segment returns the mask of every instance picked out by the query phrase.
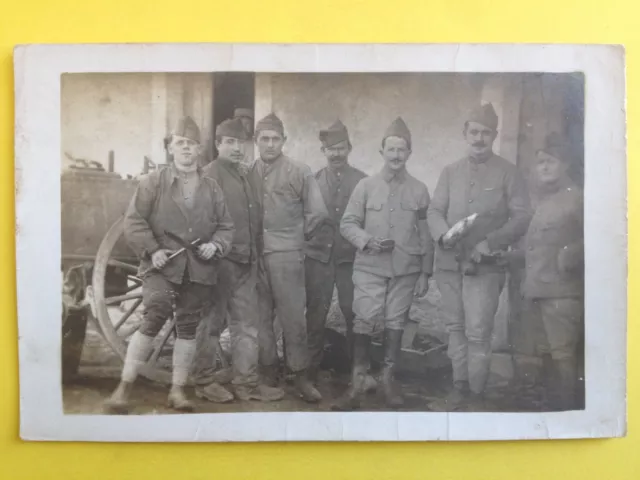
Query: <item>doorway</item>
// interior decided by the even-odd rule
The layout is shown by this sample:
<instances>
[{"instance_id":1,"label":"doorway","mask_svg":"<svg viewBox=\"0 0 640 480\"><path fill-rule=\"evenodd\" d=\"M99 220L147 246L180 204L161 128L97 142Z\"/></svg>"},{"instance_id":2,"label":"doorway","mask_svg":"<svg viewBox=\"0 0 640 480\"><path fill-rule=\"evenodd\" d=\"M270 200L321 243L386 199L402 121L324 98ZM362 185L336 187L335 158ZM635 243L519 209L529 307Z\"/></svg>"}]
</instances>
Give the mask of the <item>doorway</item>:
<instances>
[{"instance_id":1,"label":"doorway","mask_svg":"<svg viewBox=\"0 0 640 480\"><path fill-rule=\"evenodd\" d=\"M251 72L215 72L214 77L213 108L213 122L212 120L213 131L211 137L215 139L215 129L222 121L232 118L236 108L241 108L250 109L253 113L255 104L255 73ZM218 153L214 143L212 148L213 152L213 159L217 158Z\"/></svg>"}]
</instances>

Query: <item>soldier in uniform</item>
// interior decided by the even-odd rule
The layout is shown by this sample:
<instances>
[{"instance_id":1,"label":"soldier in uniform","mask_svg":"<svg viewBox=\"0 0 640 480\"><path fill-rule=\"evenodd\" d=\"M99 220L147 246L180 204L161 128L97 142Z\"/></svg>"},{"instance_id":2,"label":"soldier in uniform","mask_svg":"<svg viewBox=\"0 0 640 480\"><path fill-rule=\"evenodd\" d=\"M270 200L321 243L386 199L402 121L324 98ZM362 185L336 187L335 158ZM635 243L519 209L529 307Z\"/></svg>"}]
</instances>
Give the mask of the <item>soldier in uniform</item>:
<instances>
[{"instance_id":1,"label":"soldier in uniform","mask_svg":"<svg viewBox=\"0 0 640 480\"><path fill-rule=\"evenodd\" d=\"M497 134L498 118L491 104L485 104L472 110L465 123L463 133L468 146L468 155L445 167L438 181L428 213L429 227L437 243L435 267L435 278L442 297L442 306L449 335L448 354L452 361L454 387L447 400L449 406L456 409L466 405L471 409L483 409L485 384L488 378L491 359L491 339L499 298L505 282L505 274L502 267L492 262L492 254L507 248L523 236L530 220L529 199L524 180L515 165L494 153L492 147ZM445 244L442 239L449 229L460 220L474 213L479 214L468 235L455 245Z\"/></svg>"},{"instance_id":2,"label":"soldier in uniform","mask_svg":"<svg viewBox=\"0 0 640 480\"><path fill-rule=\"evenodd\" d=\"M547 136L544 147L537 152L535 170L540 193L538 203L524 240L524 250L512 253L512 259L522 258L525 264L524 295L534 310L534 318L540 319L545 333L542 344L543 365L545 369L549 405L552 410L567 410L577 408L581 400L578 394L580 362L578 356L578 349L583 332L584 270L583 195L581 189L572 182L567 173L571 156L569 147L559 134L553 132Z\"/></svg>"},{"instance_id":3,"label":"soldier in uniform","mask_svg":"<svg viewBox=\"0 0 640 480\"><path fill-rule=\"evenodd\" d=\"M260 314L260 358L267 384L276 385L278 381L278 361L274 321L276 315L283 329L287 366L294 375L296 387L303 399L309 402L319 402L322 396L308 379L309 356L305 312L306 300L305 296L304 249L305 240L312 237L318 228L330 221L318 184L308 166L293 160L281 152L286 139L282 122L275 114L269 114L256 124L256 141L260 156L257 162L262 179L263 235L264 252L262 259L261 280L259 284Z\"/></svg>"},{"instance_id":4,"label":"soldier in uniform","mask_svg":"<svg viewBox=\"0 0 640 480\"><path fill-rule=\"evenodd\" d=\"M228 253L234 233L234 226L226 206L221 188L214 180L203 175L199 166L200 130L190 117L180 119L167 141L168 151L172 158L171 164L142 178L131 201L125 216L124 234L128 243L141 260L140 267L144 310L142 325L130 340L119 385L105 405L106 410L112 413L127 413L130 391L137 376L152 352L154 339L175 309L177 337L174 345L172 383L168 399L169 406L180 411L193 411L193 405L186 396L184 390L195 355L195 337L197 325L210 300L211 287L216 281L216 269L214 257L222 257ZM198 240L202 242L195 251L188 250L172 259L168 258L172 251L178 250L181 246L170 234L174 235L189 243Z\"/></svg>"},{"instance_id":5,"label":"soldier in uniform","mask_svg":"<svg viewBox=\"0 0 640 480\"><path fill-rule=\"evenodd\" d=\"M284 390L265 385L259 381L258 362L259 357L258 336L258 309L257 292L258 258L262 251L261 244L260 177L255 166L249 169L243 162L248 138L245 128L239 118L222 122L216 129L215 141L219 154L218 159L205 168L205 174L216 180L222 189L235 227L235 235L228 255L220 262L215 296L217 300L214 312L220 324L228 315L232 349L233 385L235 396L241 400L275 401L284 397ZM214 401L225 401L225 396L220 393L221 386L213 383L199 391L202 396Z\"/></svg>"},{"instance_id":6,"label":"soldier in uniform","mask_svg":"<svg viewBox=\"0 0 640 480\"><path fill-rule=\"evenodd\" d=\"M433 242L426 221L426 215L430 200L427 186L409 174L406 169L406 163L411 153L411 135L404 121L398 117L384 133L380 152L385 164L380 172L359 182L353 192L341 221L340 233L357 249L353 271L354 295L353 309L355 314L352 380L347 392L331 407L335 410L350 410L358 407L370 362L369 351L372 336L384 328L384 357L380 381L387 405L391 407L400 407L404 401L394 376L401 348L401 342L407 315L415 294L422 297L427 291L433 263Z\"/></svg>"},{"instance_id":7,"label":"soldier in uniform","mask_svg":"<svg viewBox=\"0 0 640 480\"><path fill-rule=\"evenodd\" d=\"M325 233L323 228L305 247L305 264L307 311L307 330L310 358L310 378L315 383L323 355L325 323L333 297L334 287L337 287L339 305L346 321L348 350L352 350L353 322L354 315L352 308L354 287L352 279L355 248L340 235L339 226L344 210L355 187L366 174L348 164L348 157L352 148L346 127L339 120L325 130L321 130L319 136L322 145L321 150L327 159L327 166L318 171L315 176L334 226Z\"/></svg>"}]
</instances>

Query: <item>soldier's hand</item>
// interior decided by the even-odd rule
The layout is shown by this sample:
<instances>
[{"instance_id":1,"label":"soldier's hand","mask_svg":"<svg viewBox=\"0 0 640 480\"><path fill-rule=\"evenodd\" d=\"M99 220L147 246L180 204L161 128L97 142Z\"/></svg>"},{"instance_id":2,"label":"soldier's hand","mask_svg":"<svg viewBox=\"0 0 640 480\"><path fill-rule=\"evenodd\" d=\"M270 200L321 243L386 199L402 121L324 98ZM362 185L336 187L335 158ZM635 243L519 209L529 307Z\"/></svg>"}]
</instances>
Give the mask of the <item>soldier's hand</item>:
<instances>
[{"instance_id":1,"label":"soldier's hand","mask_svg":"<svg viewBox=\"0 0 640 480\"><path fill-rule=\"evenodd\" d=\"M198 253L201 258L205 260L209 260L210 259L214 256L217 251L217 247L212 243L203 243L205 244L201 244L198 248Z\"/></svg>"},{"instance_id":2,"label":"soldier's hand","mask_svg":"<svg viewBox=\"0 0 640 480\"><path fill-rule=\"evenodd\" d=\"M365 250L370 253L380 253L383 249L379 238L373 237L367 243L365 247Z\"/></svg>"},{"instance_id":3,"label":"soldier's hand","mask_svg":"<svg viewBox=\"0 0 640 480\"><path fill-rule=\"evenodd\" d=\"M168 261L168 255L171 253L170 250L160 249L153 253L151 258L153 267L159 270L163 268Z\"/></svg>"},{"instance_id":4,"label":"soldier's hand","mask_svg":"<svg viewBox=\"0 0 640 480\"><path fill-rule=\"evenodd\" d=\"M475 263L479 263L483 256L490 256L491 252L487 241L483 240L476 245L473 249L471 254L471 258Z\"/></svg>"},{"instance_id":5,"label":"soldier's hand","mask_svg":"<svg viewBox=\"0 0 640 480\"><path fill-rule=\"evenodd\" d=\"M427 294L429 287L429 275L423 272L419 277L414 290L414 296L419 298L423 297Z\"/></svg>"}]
</instances>

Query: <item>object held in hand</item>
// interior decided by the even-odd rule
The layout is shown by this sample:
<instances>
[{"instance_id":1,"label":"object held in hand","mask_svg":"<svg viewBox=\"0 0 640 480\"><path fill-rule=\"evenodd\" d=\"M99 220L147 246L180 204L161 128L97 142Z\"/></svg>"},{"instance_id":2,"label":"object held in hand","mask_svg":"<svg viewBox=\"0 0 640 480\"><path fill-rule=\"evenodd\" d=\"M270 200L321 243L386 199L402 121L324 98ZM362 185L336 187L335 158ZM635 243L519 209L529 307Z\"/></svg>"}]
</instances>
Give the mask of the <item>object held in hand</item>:
<instances>
[{"instance_id":1,"label":"object held in hand","mask_svg":"<svg viewBox=\"0 0 640 480\"><path fill-rule=\"evenodd\" d=\"M478 217L478 213L475 213L459 221L444 234L442 238L442 244L444 248L451 248L455 246L469 231Z\"/></svg>"},{"instance_id":2,"label":"object held in hand","mask_svg":"<svg viewBox=\"0 0 640 480\"><path fill-rule=\"evenodd\" d=\"M395 246L395 241L391 239L383 239L379 241L380 248L381 246L381 251L385 252L393 250Z\"/></svg>"},{"instance_id":3,"label":"object held in hand","mask_svg":"<svg viewBox=\"0 0 640 480\"><path fill-rule=\"evenodd\" d=\"M167 263L173 259L187 250L186 246L177 250L167 257ZM189 249L196 249L203 241L199 238L188 244ZM152 266L143 272L139 274L141 277L153 271L158 271L160 270Z\"/></svg>"}]
</instances>

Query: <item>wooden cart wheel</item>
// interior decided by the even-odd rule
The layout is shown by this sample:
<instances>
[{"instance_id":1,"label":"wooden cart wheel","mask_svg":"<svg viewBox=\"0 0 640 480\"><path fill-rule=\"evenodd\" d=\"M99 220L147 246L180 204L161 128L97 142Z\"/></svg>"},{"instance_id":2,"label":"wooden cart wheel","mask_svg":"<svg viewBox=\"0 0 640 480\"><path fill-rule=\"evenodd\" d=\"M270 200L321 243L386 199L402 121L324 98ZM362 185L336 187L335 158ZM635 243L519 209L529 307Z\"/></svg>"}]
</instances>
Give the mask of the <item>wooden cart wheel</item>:
<instances>
[{"instance_id":1,"label":"wooden cart wheel","mask_svg":"<svg viewBox=\"0 0 640 480\"><path fill-rule=\"evenodd\" d=\"M113 258L114 246L123 239L124 222L122 217L109 229L101 243L96 256L92 279L93 293L97 319L105 339L114 351L124 360L129 339L138 329L142 322L142 282L137 276L138 264L134 258ZM164 384L171 384L172 349L175 338L175 318L169 318L155 339L154 349L141 373L145 378ZM114 291L112 283L115 278L121 286Z\"/></svg>"}]
</instances>

